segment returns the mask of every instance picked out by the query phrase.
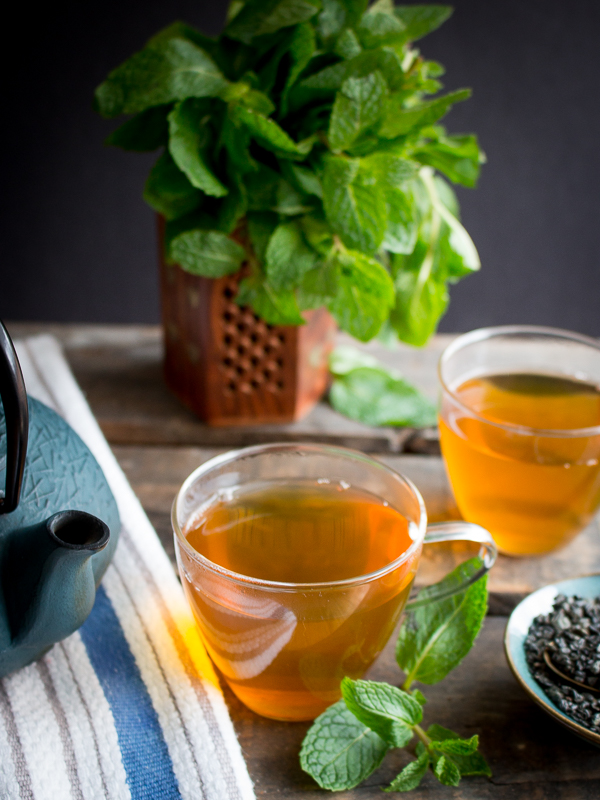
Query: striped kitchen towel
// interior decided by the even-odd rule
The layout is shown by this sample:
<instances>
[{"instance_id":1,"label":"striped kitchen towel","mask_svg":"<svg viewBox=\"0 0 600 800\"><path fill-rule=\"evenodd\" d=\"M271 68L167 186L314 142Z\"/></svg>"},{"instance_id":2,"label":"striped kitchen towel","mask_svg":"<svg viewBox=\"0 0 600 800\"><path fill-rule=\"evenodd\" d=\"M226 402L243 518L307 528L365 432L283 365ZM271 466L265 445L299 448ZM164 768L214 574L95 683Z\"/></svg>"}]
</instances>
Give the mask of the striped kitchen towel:
<instances>
[{"instance_id":1,"label":"striped kitchen towel","mask_svg":"<svg viewBox=\"0 0 600 800\"><path fill-rule=\"evenodd\" d=\"M100 800L174 800L250 800L255 796L215 672L199 639L192 617L170 563L150 523L105 440L54 338L40 335L16 343L28 392L60 413L88 445L102 467L119 506L123 529L115 557L101 584L92 613L80 630L54 647L43 659L0 681L0 799L5 800Z\"/></svg>"}]
</instances>

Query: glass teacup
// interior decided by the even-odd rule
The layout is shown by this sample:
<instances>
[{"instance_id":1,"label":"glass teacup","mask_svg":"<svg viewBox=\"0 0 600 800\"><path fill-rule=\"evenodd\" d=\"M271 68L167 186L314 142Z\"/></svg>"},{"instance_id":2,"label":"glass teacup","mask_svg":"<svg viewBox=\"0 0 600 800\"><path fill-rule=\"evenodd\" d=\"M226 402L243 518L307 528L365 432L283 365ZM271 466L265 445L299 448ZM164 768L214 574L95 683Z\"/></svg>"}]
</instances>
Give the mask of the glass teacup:
<instances>
[{"instance_id":1,"label":"glass teacup","mask_svg":"<svg viewBox=\"0 0 600 800\"><path fill-rule=\"evenodd\" d=\"M411 481L379 462L359 452L337 447L299 444L272 444L226 453L202 465L187 478L174 501L172 516L177 557L182 583L209 654L233 691L247 706L261 715L282 720L309 720L340 698L340 683L343 676L361 677L384 647L407 604L424 543L463 540L480 543L481 569L451 593L460 592L488 571L495 560L496 550L490 534L479 526L463 522L441 523L428 527L423 499ZM239 503L255 486L285 497L290 491L339 492L339 499L360 494L373 517L362 517L353 529L356 545L351 552L340 548L346 571L360 561L361 535L374 546L368 520L396 514L407 542L391 561L371 571L328 581L283 581L242 574L208 558L190 545L190 531L197 532L216 507L223 510L228 525L245 524L244 509L227 516L228 504ZM307 530L289 518L282 533L294 553L302 553L293 540L295 530ZM266 536L259 522L246 539L235 540L252 555L252 536ZM265 575L269 574L269 548L265 551ZM274 560L278 541L270 538ZM222 527L206 535L224 535ZM321 575L323 565L318 563L314 570Z\"/></svg>"},{"instance_id":2,"label":"glass teacup","mask_svg":"<svg viewBox=\"0 0 600 800\"><path fill-rule=\"evenodd\" d=\"M473 331L454 340L440 359L439 374L443 390L440 427L442 453L458 506L464 518L490 530L501 552L511 555L541 555L567 543L591 521L600 503L600 343L588 337L556 329L531 326L504 326Z\"/></svg>"}]
</instances>

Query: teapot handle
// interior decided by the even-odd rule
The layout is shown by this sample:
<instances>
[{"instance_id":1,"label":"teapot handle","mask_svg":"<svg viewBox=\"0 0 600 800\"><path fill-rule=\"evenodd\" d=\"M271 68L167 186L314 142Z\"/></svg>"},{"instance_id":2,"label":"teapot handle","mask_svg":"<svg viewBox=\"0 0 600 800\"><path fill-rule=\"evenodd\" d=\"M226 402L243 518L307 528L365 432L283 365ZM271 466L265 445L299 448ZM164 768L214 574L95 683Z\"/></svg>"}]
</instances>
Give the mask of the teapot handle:
<instances>
[{"instance_id":1,"label":"teapot handle","mask_svg":"<svg viewBox=\"0 0 600 800\"><path fill-rule=\"evenodd\" d=\"M27 449L29 420L27 396L23 376L13 343L3 324L0 320L0 396L4 410L7 446L6 461L6 484L3 498L0 490L0 514L12 512L17 508L19 502Z\"/></svg>"}]
</instances>

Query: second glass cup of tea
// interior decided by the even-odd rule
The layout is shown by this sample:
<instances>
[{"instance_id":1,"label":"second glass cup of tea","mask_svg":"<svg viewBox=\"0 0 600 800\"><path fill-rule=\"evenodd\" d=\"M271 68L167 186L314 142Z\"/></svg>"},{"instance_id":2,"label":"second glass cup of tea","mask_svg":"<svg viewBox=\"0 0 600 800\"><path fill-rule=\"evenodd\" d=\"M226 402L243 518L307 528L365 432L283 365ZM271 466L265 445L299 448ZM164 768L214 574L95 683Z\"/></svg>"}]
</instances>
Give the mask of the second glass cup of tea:
<instances>
[{"instance_id":1,"label":"second glass cup of tea","mask_svg":"<svg viewBox=\"0 0 600 800\"><path fill-rule=\"evenodd\" d=\"M502 553L519 556L544 554L568 542L590 522L600 504L600 345L595 339L562 330L532 326L505 326L476 330L455 339L440 359L439 374L443 390L440 417L441 448L456 501L463 517L489 529Z\"/></svg>"},{"instance_id":2,"label":"second glass cup of tea","mask_svg":"<svg viewBox=\"0 0 600 800\"><path fill-rule=\"evenodd\" d=\"M209 654L238 698L258 714L281 720L311 720L339 698L342 677L360 678L384 647L408 601L424 542L466 540L480 543L481 567L445 597L463 590L492 567L497 552L490 534L478 526L463 522L432 525L429 530L422 496L410 481L378 461L346 448L298 444L275 444L243 449L214 458L194 471L184 483L175 500L172 515L178 564L183 586Z\"/></svg>"}]
</instances>

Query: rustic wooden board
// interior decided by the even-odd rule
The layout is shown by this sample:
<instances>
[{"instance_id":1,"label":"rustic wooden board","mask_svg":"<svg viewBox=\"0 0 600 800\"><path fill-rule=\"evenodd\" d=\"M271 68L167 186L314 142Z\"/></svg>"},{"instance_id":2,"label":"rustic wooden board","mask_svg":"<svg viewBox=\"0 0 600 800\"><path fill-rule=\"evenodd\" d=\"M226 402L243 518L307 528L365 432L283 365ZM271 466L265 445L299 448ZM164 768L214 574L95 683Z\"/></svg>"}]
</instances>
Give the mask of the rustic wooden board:
<instances>
[{"instance_id":1,"label":"rustic wooden board","mask_svg":"<svg viewBox=\"0 0 600 800\"><path fill-rule=\"evenodd\" d=\"M422 688L428 698L425 723L437 722L466 736L478 733L493 771L493 779L473 778L464 780L457 790L442 787L430 776L409 796L415 800L454 798L462 800L591 800L600 795L600 751L583 742L553 721L528 699L510 673L503 652L502 639L507 617L489 615L479 639L468 657L441 685ZM226 698L258 798L297 800L310 796L327 797L299 767L298 753L308 725L303 723L281 723L261 718L245 708L225 685ZM178 486L193 469L224 449L220 448L116 446L114 452L157 529L170 557L174 558L169 510ZM600 550L596 530L584 533L564 552L541 559L514 560L502 557L490 575L491 610L497 614L511 608L523 593L562 576L600 570ZM431 519L441 520L459 517L439 458L410 455L381 457L385 462L414 480L424 495ZM390 782L409 759L404 750L389 754L382 767L360 787L334 795L342 800L374 800L382 797L381 788ZM467 553L431 547L422 560L420 579L432 581ZM367 676L397 685L402 679L393 656L394 636Z\"/></svg>"},{"instance_id":2,"label":"rustic wooden board","mask_svg":"<svg viewBox=\"0 0 600 800\"><path fill-rule=\"evenodd\" d=\"M502 651L506 617L488 617L483 630L473 649L460 666L439 685L421 688L428 699L424 719L425 725L435 722L468 737L476 733L480 735L482 751L490 763L493 778L467 778L454 790L440 785L432 776L427 776L420 787L406 796L412 800L447 799L474 800L594 800L600 796L600 751L577 738L551 719L526 696L510 673ZM226 687L226 697L258 798L277 798L281 800L300 800L307 797L332 797L341 800L381 800L383 787L388 784L410 759L405 750L389 753L381 768L355 790L333 794L322 791L299 767L298 754L308 723L280 723L260 718L245 708ZM367 677L395 684L401 683L401 674L394 660L394 636Z\"/></svg>"},{"instance_id":3,"label":"rustic wooden board","mask_svg":"<svg viewBox=\"0 0 600 800\"><path fill-rule=\"evenodd\" d=\"M165 390L160 373L160 337L158 328L138 326L61 326L9 324L13 336L52 333L62 341L73 369L133 486L173 560L170 506L180 484L194 468L223 449L264 441L300 439L335 442L378 453L382 459L412 479L423 492L431 521L459 518L440 458L398 453L435 453L439 448L436 431L375 430L353 423L321 404L309 418L295 425L237 429L210 429L198 422ZM600 571L600 537L594 524L564 550L537 560L500 558L490 576L491 612L479 639L468 657L440 686L422 687L428 697L425 724L435 721L466 735L481 734L482 748L494 772L492 779L466 779L456 791L427 778L420 789L409 795L416 800L451 798L466 800L589 800L600 796L600 752L576 738L537 708L519 688L507 667L501 644L507 613L523 594L556 579ZM329 796L299 769L298 754L307 724L275 723L252 714L224 687L225 694L259 799L299 800L308 796ZM419 351L404 348L394 354L372 344L365 348L401 371L431 397L437 396L435 363L448 338L437 337L429 348ZM381 769L354 791L336 794L342 800L374 800L404 765L408 755L400 751L390 754ZM435 580L469 553L458 546L427 548L418 577L421 583ZM393 657L394 636L368 676L398 685L401 677Z\"/></svg>"},{"instance_id":4,"label":"rustic wooden board","mask_svg":"<svg viewBox=\"0 0 600 800\"><path fill-rule=\"evenodd\" d=\"M406 428L373 428L350 420L337 413L326 403L321 403L303 420L290 424L235 427L210 427L201 422L168 391L162 377L162 346L160 329L155 326L57 325L8 323L7 327L14 338L49 333L56 336L64 347L70 364L110 444L196 445L200 446L235 447L269 441L324 441L373 452L439 452L437 431L433 429L417 430ZM361 349L371 353L401 372L432 399L437 397L436 363L441 352L452 337L439 336L423 350L403 346L393 351L376 344L361 345ZM339 336L339 342L357 344L347 337Z\"/></svg>"},{"instance_id":5,"label":"rustic wooden board","mask_svg":"<svg viewBox=\"0 0 600 800\"><path fill-rule=\"evenodd\" d=\"M174 497L183 480L198 466L223 450L222 448L114 446L114 450L133 487L155 526L165 548L174 562L170 509ZM594 522L589 528L562 550L539 558L512 558L500 556L490 575L491 609L496 614L507 613L525 594L554 581L600 571L600 539L598 523ZM461 518L454 501L441 458L428 456L410 455L378 455L381 460L413 480L424 496L430 522ZM438 580L459 562L475 552L469 545L453 544L448 546L434 545L425 548L417 582L422 585Z\"/></svg>"}]
</instances>

